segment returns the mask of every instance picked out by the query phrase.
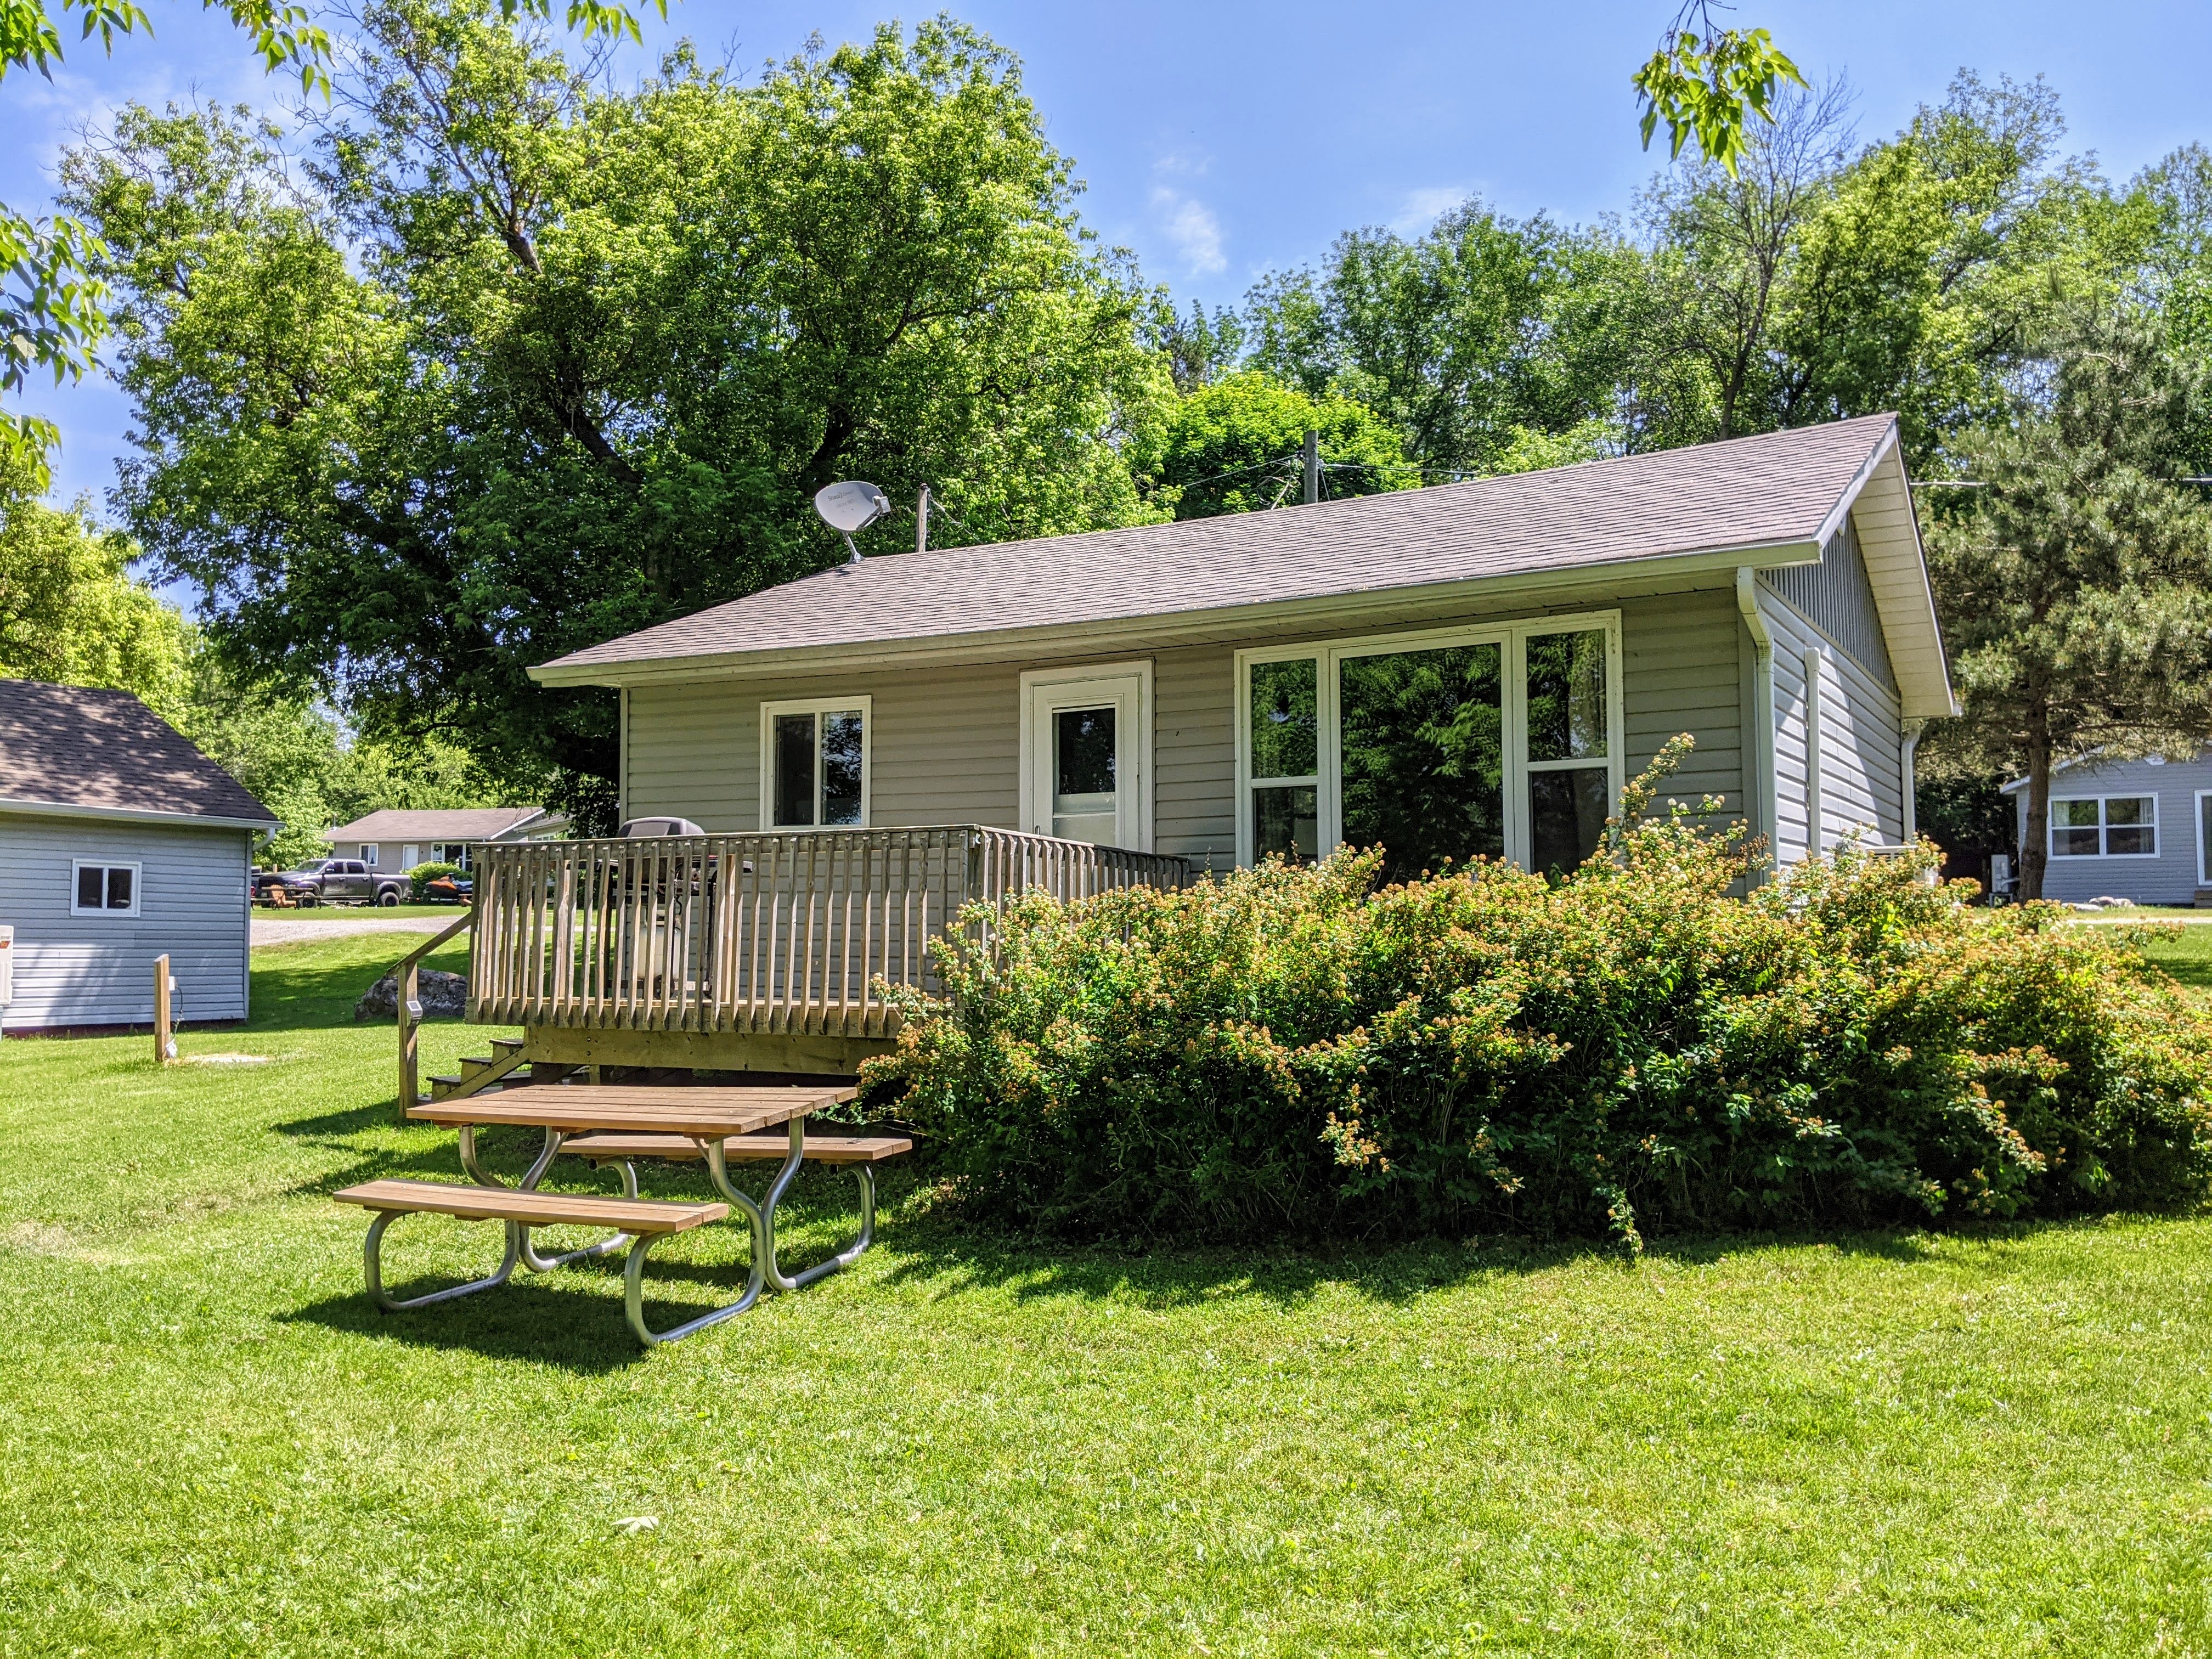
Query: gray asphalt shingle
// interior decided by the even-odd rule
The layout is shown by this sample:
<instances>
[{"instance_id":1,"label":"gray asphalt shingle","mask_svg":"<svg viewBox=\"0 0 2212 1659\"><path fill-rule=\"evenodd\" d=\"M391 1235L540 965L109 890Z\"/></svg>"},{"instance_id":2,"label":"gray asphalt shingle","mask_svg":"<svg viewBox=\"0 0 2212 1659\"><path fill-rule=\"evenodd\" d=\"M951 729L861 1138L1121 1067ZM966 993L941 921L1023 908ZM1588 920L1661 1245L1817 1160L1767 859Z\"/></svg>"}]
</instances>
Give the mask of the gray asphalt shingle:
<instances>
[{"instance_id":1,"label":"gray asphalt shingle","mask_svg":"<svg viewBox=\"0 0 2212 1659\"><path fill-rule=\"evenodd\" d=\"M1707 445L1385 495L1184 522L868 558L586 648L544 666L562 670L766 650L832 647L1136 618L1613 563L1708 550L1780 545L1811 540L1895 423L1884 414Z\"/></svg>"}]
</instances>

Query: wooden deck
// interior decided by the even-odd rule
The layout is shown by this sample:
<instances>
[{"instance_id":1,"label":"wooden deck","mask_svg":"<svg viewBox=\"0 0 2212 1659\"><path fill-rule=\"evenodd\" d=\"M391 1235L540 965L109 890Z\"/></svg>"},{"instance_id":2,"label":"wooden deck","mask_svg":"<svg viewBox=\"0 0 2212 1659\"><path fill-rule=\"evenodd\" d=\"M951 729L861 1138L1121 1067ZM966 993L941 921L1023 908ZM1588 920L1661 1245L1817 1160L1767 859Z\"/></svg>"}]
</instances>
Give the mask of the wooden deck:
<instances>
[{"instance_id":1,"label":"wooden deck","mask_svg":"<svg viewBox=\"0 0 2212 1659\"><path fill-rule=\"evenodd\" d=\"M888 1048L901 1023L883 988L939 988L928 947L975 902L995 905L1034 888L1071 900L1132 884L1179 888L1190 879L1187 860L974 825L904 829L555 842L485 847L477 860L470 1018L482 1023L522 1025L532 1060L773 1070L848 1070L854 1057Z\"/></svg>"}]
</instances>

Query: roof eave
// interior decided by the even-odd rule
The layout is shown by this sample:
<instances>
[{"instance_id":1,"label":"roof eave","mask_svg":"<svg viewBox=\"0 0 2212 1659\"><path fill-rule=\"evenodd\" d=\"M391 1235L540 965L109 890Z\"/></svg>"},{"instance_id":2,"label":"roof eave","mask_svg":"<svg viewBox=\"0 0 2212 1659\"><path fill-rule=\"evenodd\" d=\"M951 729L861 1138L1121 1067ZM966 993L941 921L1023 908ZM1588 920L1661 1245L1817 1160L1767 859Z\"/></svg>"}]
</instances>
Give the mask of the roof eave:
<instances>
[{"instance_id":1,"label":"roof eave","mask_svg":"<svg viewBox=\"0 0 2212 1659\"><path fill-rule=\"evenodd\" d=\"M1770 568L1819 562L1820 542L1790 539L1474 578L1100 620L828 645L690 653L580 664L564 658L528 670L532 680L547 686L600 685L616 687L750 674L803 673L818 667L888 669L995 659L1017 660L1076 644L1085 653L1132 643L1164 647L1232 633L1239 624L1260 629L1310 619L1321 623L1351 611L1619 585L1627 576L1657 581L1708 574L1728 577L1746 563Z\"/></svg>"},{"instance_id":2,"label":"roof eave","mask_svg":"<svg viewBox=\"0 0 2212 1659\"><path fill-rule=\"evenodd\" d=\"M281 821L273 817L259 818L100 806L4 797L0 797L0 813L82 817L178 827L222 828L264 831L281 827Z\"/></svg>"}]
</instances>

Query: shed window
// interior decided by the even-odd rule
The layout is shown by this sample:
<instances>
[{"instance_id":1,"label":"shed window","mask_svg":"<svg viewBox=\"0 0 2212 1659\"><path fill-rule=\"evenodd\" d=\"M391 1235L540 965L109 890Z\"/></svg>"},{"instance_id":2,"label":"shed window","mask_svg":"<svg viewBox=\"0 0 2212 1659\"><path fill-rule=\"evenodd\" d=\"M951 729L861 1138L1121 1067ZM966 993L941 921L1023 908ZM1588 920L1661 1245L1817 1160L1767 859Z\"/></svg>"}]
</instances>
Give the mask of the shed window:
<instances>
[{"instance_id":1,"label":"shed window","mask_svg":"<svg viewBox=\"0 0 2212 1659\"><path fill-rule=\"evenodd\" d=\"M858 828L868 823L870 699L863 697L802 702L775 702L763 705L763 814L764 829Z\"/></svg>"},{"instance_id":2,"label":"shed window","mask_svg":"<svg viewBox=\"0 0 2212 1659\"><path fill-rule=\"evenodd\" d=\"M2115 796L2052 800L2050 811L2050 849L2051 857L2155 857L2157 854L2156 796Z\"/></svg>"},{"instance_id":3,"label":"shed window","mask_svg":"<svg viewBox=\"0 0 2212 1659\"><path fill-rule=\"evenodd\" d=\"M1341 842L1386 846L1391 878L1480 856L1510 857L1536 871L1571 868L1595 850L1622 777L1619 622L1613 612L1241 653L1239 682L1240 860L1311 858Z\"/></svg>"},{"instance_id":4,"label":"shed window","mask_svg":"<svg viewBox=\"0 0 2212 1659\"><path fill-rule=\"evenodd\" d=\"M141 866L137 863L109 864L79 860L72 862L72 915L135 916L138 914Z\"/></svg>"}]
</instances>

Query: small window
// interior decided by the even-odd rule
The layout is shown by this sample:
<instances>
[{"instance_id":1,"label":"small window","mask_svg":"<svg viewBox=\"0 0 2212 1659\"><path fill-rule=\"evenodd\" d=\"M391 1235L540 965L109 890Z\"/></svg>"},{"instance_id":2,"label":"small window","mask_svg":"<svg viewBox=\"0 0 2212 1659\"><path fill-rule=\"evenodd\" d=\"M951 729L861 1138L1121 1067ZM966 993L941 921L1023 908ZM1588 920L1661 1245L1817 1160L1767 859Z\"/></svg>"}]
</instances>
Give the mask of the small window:
<instances>
[{"instance_id":1,"label":"small window","mask_svg":"<svg viewBox=\"0 0 2212 1659\"><path fill-rule=\"evenodd\" d=\"M781 702L763 704L763 828L781 829L860 827L868 823L870 699L861 698L799 703Z\"/></svg>"},{"instance_id":2,"label":"small window","mask_svg":"<svg viewBox=\"0 0 2212 1659\"><path fill-rule=\"evenodd\" d=\"M79 860L72 867L73 887L71 915L135 918L139 913L140 867L139 864L105 864Z\"/></svg>"},{"instance_id":3,"label":"small window","mask_svg":"<svg viewBox=\"0 0 2212 1659\"><path fill-rule=\"evenodd\" d=\"M2055 800L2051 804L2051 855L2055 858L2088 857L2155 857L2157 854L2156 796L2118 796Z\"/></svg>"},{"instance_id":4,"label":"small window","mask_svg":"<svg viewBox=\"0 0 2212 1659\"><path fill-rule=\"evenodd\" d=\"M378 860L378 847L374 844L362 844L360 848L361 861L372 870L376 866Z\"/></svg>"}]
</instances>

